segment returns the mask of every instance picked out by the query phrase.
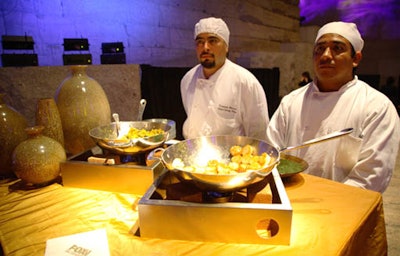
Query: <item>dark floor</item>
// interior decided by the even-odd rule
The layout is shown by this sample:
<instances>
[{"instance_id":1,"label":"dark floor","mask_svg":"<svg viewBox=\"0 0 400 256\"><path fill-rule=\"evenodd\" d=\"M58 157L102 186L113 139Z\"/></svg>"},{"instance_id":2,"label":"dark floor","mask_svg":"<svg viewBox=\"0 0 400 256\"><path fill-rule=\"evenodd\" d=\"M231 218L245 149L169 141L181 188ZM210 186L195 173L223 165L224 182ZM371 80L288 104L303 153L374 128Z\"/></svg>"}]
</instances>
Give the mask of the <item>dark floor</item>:
<instances>
[{"instance_id":1,"label":"dark floor","mask_svg":"<svg viewBox=\"0 0 400 256\"><path fill-rule=\"evenodd\" d=\"M386 228L388 243L388 256L395 256L400 255L400 195L399 197L400 189L400 154L398 154L396 166L393 175L391 182L387 190L383 193L384 209L385 214Z\"/></svg>"}]
</instances>

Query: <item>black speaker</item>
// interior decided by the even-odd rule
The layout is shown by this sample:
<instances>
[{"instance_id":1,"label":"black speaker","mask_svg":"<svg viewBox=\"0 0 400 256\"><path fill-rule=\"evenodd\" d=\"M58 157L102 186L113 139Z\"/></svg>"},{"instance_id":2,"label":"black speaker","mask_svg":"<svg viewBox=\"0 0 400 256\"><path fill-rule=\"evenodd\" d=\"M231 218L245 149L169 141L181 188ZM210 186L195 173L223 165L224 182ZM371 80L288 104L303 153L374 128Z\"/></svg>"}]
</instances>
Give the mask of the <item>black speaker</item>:
<instances>
[{"instance_id":1,"label":"black speaker","mask_svg":"<svg viewBox=\"0 0 400 256\"><path fill-rule=\"evenodd\" d=\"M32 37L30 36L9 36L3 35L2 38L2 48L5 50L33 50L34 48L34 42Z\"/></svg>"},{"instance_id":2,"label":"black speaker","mask_svg":"<svg viewBox=\"0 0 400 256\"><path fill-rule=\"evenodd\" d=\"M17 65L18 67L25 66L38 66L38 58L37 54L3 54L1 55L2 59L2 63L3 67L7 67L12 66L16 67Z\"/></svg>"},{"instance_id":3,"label":"black speaker","mask_svg":"<svg viewBox=\"0 0 400 256\"><path fill-rule=\"evenodd\" d=\"M123 53L124 51L124 47L122 42L111 42L109 43L102 43L102 52L103 54L112 53Z\"/></svg>"},{"instance_id":4,"label":"black speaker","mask_svg":"<svg viewBox=\"0 0 400 256\"><path fill-rule=\"evenodd\" d=\"M82 38L64 38L64 42L63 47L64 45L64 51L85 51L89 50L89 46L88 39Z\"/></svg>"},{"instance_id":5,"label":"black speaker","mask_svg":"<svg viewBox=\"0 0 400 256\"><path fill-rule=\"evenodd\" d=\"M90 54L63 54L63 61L64 65L91 65L92 63L92 55Z\"/></svg>"},{"instance_id":6,"label":"black speaker","mask_svg":"<svg viewBox=\"0 0 400 256\"><path fill-rule=\"evenodd\" d=\"M117 53L115 54L102 54L101 57L101 64L126 64L126 57L124 53Z\"/></svg>"}]
</instances>

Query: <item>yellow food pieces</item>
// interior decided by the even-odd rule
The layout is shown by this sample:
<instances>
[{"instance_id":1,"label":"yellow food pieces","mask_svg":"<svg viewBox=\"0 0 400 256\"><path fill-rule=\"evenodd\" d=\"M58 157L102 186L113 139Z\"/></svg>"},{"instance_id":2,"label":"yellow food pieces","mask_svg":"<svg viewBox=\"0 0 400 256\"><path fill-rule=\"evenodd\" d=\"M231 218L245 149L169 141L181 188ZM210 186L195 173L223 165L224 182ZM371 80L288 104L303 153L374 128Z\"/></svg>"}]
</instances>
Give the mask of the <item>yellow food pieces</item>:
<instances>
[{"instance_id":1,"label":"yellow food pieces","mask_svg":"<svg viewBox=\"0 0 400 256\"><path fill-rule=\"evenodd\" d=\"M125 135L123 136L127 139L134 139L141 138L150 137L164 133L164 130L160 129L153 129L149 130L143 129L139 129L132 127L131 127L128 133Z\"/></svg>"},{"instance_id":2,"label":"yellow food pieces","mask_svg":"<svg viewBox=\"0 0 400 256\"><path fill-rule=\"evenodd\" d=\"M266 164L270 162L270 156L265 152L260 155L255 155L255 148L250 145L246 145L242 147L235 145L230 148L231 160L229 166L233 171L240 172L245 172L248 170L259 170L263 168Z\"/></svg>"},{"instance_id":3,"label":"yellow food pieces","mask_svg":"<svg viewBox=\"0 0 400 256\"><path fill-rule=\"evenodd\" d=\"M179 158L174 159L172 166L175 168L180 169L184 171L191 172L206 174L214 174L223 175L236 174L241 172L245 172L251 170L260 170L266 167L271 161L271 157L265 152L260 155L255 155L256 149L250 145L246 145L242 147L235 145L230 148L231 159L228 163L219 161L214 159L208 161L206 166L185 166L182 160Z\"/></svg>"}]
</instances>

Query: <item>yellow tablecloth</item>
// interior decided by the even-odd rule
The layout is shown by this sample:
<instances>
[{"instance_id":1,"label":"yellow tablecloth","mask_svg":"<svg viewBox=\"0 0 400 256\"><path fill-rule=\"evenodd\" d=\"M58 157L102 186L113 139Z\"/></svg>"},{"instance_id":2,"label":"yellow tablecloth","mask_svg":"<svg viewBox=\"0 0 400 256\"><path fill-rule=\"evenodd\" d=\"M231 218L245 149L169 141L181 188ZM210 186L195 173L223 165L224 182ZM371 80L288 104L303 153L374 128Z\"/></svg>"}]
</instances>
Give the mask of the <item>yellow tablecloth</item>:
<instances>
[{"instance_id":1,"label":"yellow tablecloth","mask_svg":"<svg viewBox=\"0 0 400 256\"><path fill-rule=\"evenodd\" d=\"M146 239L132 235L129 231L138 219L137 204L141 196L100 191L70 188L55 184L37 190L8 192L8 184L0 184L0 241L5 255L44 255L47 239L103 228L106 229L111 255L242 255L387 255L387 244L383 211L382 198L379 193L360 189L305 174L297 174L284 184L293 208L291 242L289 246L283 245L210 243L178 240Z\"/></svg>"}]
</instances>

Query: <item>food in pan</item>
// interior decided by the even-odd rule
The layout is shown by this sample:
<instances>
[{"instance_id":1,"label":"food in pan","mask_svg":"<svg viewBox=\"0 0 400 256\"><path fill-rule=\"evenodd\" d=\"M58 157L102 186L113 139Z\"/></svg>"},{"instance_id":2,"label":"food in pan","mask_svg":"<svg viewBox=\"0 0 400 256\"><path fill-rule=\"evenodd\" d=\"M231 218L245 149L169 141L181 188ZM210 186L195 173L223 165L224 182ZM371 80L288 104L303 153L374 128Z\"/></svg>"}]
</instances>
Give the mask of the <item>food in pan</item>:
<instances>
[{"instance_id":1,"label":"food in pan","mask_svg":"<svg viewBox=\"0 0 400 256\"><path fill-rule=\"evenodd\" d=\"M134 127L130 127L128 131L123 132L117 139L104 139L104 140L107 144L107 145L119 147L126 147L133 146L132 141L144 138L149 138L151 137L155 139L159 136L157 135L163 136L164 132L164 130L158 128L154 128L150 130L142 129L144 128L140 129ZM136 149L133 151L137 151Z\"/></svg>"},{"instance_id":2,"label":"food in pan","mask_svg":"<svg viewBox=\"0 0 400 256\"><path fill-rule=\"evenodd\" d=\"M143 129L138 129L134 127L131 127L128 132L128 133L123 135L123 139L129 139L127 140L133 139L149 137L158 135L163 134L164 134L164 130L160 129L153 129L149 130Z\"/></svg>"},{"instance_id":3,"label":"food in pan","mask_svg":"<svg viewBox=\"0 0 400 256\"><path fill-rule=\"evenodd\" d=\"M114 154L121 155L133 155L148 151L162 145L168 137L169 132L171 128L169 125L159 122L131 121L122 121L118 123L114 122L109 124L96 127L89 131L90 136L100 148ZM153 136L148 135L157 134Z\"/></svg>"},{"instance_id":4,"label":"food in pan","mask_svg":"<svg viewBox=\"0 0 400 256\"><path fill-rule=\"evenodd\" d=\"M189 172L208 174L212 174L225 175L235 174L248 171L249 170L261 170L270 163L271 157L265 152L260 155L255 155L255 149L250 145L246 145L242 147L235 145L230 148L230 157L229 161L224 161L213 159L209 160L206 166L191 165L187 165L179 158L175 158L172 163L172 165L174 168Z\"/></svg>"}]
</instances>

